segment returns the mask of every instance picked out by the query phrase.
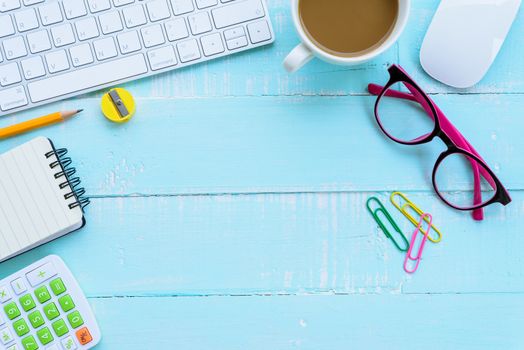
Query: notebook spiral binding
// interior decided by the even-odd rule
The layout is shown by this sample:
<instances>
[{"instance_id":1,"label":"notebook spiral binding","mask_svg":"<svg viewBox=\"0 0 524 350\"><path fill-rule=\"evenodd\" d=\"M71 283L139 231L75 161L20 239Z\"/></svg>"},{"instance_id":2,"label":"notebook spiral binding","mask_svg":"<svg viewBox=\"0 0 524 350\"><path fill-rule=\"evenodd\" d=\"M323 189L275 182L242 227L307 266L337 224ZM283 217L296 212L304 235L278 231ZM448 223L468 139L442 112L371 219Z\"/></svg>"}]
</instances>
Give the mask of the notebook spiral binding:
<instances>
[{"instance_id":1,"label":"notebook spiral binding","mask_svg":"<svg viewBox=\"0 0 524 350\"><path fill-rule=\"evenodd\" d=\"M85 196L85 189L80 187L81 181L79 177L73 177L76 172L75 168L71 166L72 162L71 157L66 157L68 150L64 148L59 149L53 150L45 154L47 159L51 158L54 155L57 159L49 164L50 168L53 169L60 167L58 172L54 174L55 179L65 178L65 180L59 184L60 189L63 189L69 185L71 187L72 191L64 195L64 199L68 200L75 197L75 202L68 204L69 208L72 209L79 207L83 210L90 202L89 198Z\"/></svg>"}]
</instances>

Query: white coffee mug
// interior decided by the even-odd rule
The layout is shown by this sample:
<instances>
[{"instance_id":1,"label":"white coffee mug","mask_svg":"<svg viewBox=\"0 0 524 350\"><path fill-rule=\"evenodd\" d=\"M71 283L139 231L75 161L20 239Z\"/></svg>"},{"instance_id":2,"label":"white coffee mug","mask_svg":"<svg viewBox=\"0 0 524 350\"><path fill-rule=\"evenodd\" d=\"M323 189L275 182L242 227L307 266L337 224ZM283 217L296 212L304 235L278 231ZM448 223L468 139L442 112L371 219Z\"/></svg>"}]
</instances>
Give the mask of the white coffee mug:
<instances>
[{"instance_id":1,"label":"white coffee mug","mask_svg":"<svg viewBox=\"0 0 524 350\"><path fill-rule=\"evenodd\" d=\"M388 36L382 43L372 50L363 52L362 55L346 57L337 56L325 51L310 40L306 34L301 21L299 13L299 0L291 0L291 10L294 23L302 43L293 49L285 59L283 63L286 70L291 73L296 71L308 62L315 56L330 63L341 65L354 65L363 63L372 59L384 52L396 42L404 29L408 20L411 0L399 0L399 10L394 28L390 32Z\"/></svg>"}]
</instances>

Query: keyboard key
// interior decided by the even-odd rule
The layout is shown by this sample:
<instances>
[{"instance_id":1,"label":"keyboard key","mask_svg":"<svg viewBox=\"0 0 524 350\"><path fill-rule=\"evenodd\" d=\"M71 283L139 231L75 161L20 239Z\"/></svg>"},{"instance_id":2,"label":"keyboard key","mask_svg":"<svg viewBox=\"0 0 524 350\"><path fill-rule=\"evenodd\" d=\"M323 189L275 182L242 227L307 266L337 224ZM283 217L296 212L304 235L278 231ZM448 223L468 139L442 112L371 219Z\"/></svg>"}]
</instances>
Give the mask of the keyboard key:
<instances>
[{"instance_id":1,"label":"keyboard key","mask_svg":"<svg viewBox=\"0 0 524 350\"><path fill-rule=\"evenodd\" d=\"M185 18L177 18L172 20L171 20L164 23L168 39L170 41L181 40L179 39L187 38L189 35L187 27L185 23Z\"/></svg>"},{"instance_id":2,"label":"keyboard key","mask_svg":"<svg viewBox=\"0 0 524 350\"><path fill-rule=\"evenodd\" d=\"M269 27L266 21L262 20L257 22L248 24L247 27L251 42L254 44L269 40L272 38L271 35Z\"/></svg>"},{"instance_id":3,"label":"keyboard key","mask_svg":"<svg viewBox=\"0 0 524 350\"><path fill-rule=\"evenodd\" d=\"M0 85L3 86L8 86L16 83L21 82L21 76L18 67L16 63L12 63L4 65L0 65Z\"/></svg>"},{"instance_id":4,"label":"keyboard key","mask_svg":"<svg viewBox=\"0 0 524 350\"><path fill-rule=\"evenodd\" d=\"M45 321L40 311L36 310L28 315L28 317L29 321L34 329L38 328L45 323Z\"/></svg>"},{"instance_id":5,"label":"keyboard key","mask_svg":"<svg viewBox=\"0 0 524 350\"><path fill-rule=\"evenodd\" d=\"M62 319L60 319L52 323L52 326L55 333L58 337L60 337L68 333L70 331L69 330L64 320Z\"/></svg>"},{"instance_id":6,"label":"keyboard key","mask_svg":"<svg viewBox=\"0 0 524 350\"><path fill-rule=\"evenodd\" d=\"M90 17L82 20L77 21L75 24L76 31L79 41L83 41L94 38L99 36L99 32L97 24L94 17Z\"/></svg>"},{"instance_id":7,"label":"keyboard key","mask_svg":"<svg viewBox=\"0 0 524 350\"><path fill-rule=\"evenodd\" d=\"M2 15L4 16L0 16L0 38L5 37L11 35L15 33L15 31L11 18L11 16L7 15Z\"/></svg>"},{"instance_id":8,"label":"keyboard key","mask_svg":"<svg viewBox=\"0 0 524 350\"><path fill-rule=\"evenodd\" d=\"M0 110L5 111L11 110L20 107L27 105L28 103L27 97L25 93L24 87L19 86L8 89L0 90Z\"/></svg>"},{"instance_id":9,"label":"keyboard key","mask_svg":"<svg viewBox=\"0 0 524 350\"><path fill-rule=\"evenodd\" d=\"M40 80L35 82L31 82L27 85L32 102L42 101L77 91L81 91L124 79L142 75L148 71L144 57L141 53L93 66L76 70L65 74Z\"/></svg>"},{"instance_id":10,"label":"keyboard key","mask_svg":"<svg viewBox=\"0 0 524 350\"><path fill-rule=\"evenodd\" d=\"M62 345L65 350L73 350L77 349L75 342L71 336L65 337L67 338L62 339Z\"/></svg>"},{"instance_id":11,"label":"keyboard key","mask_svg":"<svg viewBox=\"0 0 524 350\"><path fill-rule=\"evenodd\" d=\"M207 12L201 12L194 15L192 15L188 16L188 20L191 30L191 32L195 35L201 34L212 30L212 26Z\"/></svg>"},{"instance_id":12,"label":"keyboard key","mask_svg":"<svg viewBox=\"0 0 524 350\"><path fill-rule=\"evenodd\" d=\"M11 345L6 349L9 350L21 350L21 349L17 344L13 344Z\"/></svg>"},{"instance_id":13,"label":"keyboard key","mask_svg":"<svg viewBox=\"0 0 524 350\"><path fill-rule=\"evenodd\" d=\"M64 0L63 2L64 12L67 19L73 19L81 17L87 15L87 10L85 4L83 0Z\"/></svg>"},{"instance_id":14,"label":"keyboard key","mask_svg":"<svg viewBox=\"0 0 524 350\"><path fill-rule=\"evenodd\" d=\"M233 39L227 41L226 44L229 50L234 50L243 47L247 46L248 44L247 38L244 36L242 37L240 37Z\"/></svg>"},{"instance_id":15,"label":"keyboard key","mask_svg":"<svg viewBox=\"0 0 524 350\"><path fill-rule=\"evenodd\" d=\"M65 295L59 298L59 303L61 307L64 312L67 312L73 309L74 309L75 305L70 295L68 294Z\"/></svg>"},{"instance_id":16,"label":"keyboard key","mask_svg":"<svg viewBox=\"0 0 524 350\"><path fill-rule=\"evenodd\" d=\"M180 58L181 61L185 63L194 60L199 59L201 56L197 41L194 39L189 39L191 40L184 41L177 44L177 48Z\"/></svg>"},{"instance_id":17,"label":"keyboard key","mask_svg":"<svg viewBox=\"0 0 524 350\"><path fill-rule=\"evenodd\" d=\"M55 24L61 22L63 19L59 4L58 2L52 2L47 4L40 7L39 12L42 23L45 26Z\"/></svg>"},{"instance_id":18,"label":"keyboard key","mask_svg":"<svg viewBox=\"0 0 524 350\"><path fill-rule=\"evenodd\" d=\"M27 10L26 10L15 13L15 21L19 32L23 32L31 30L37 28L39 25L36 13L34 9L29 9Z\"/></svg>"},{"instance_id":19,"label":"keyboard key","mask_svg":"<svg viewBox=\"0 0 524 350\"><path fill-rule=\"evenodd\" d=\"M244 29L242 26L238 26L240 27L237 27L224 31L224 36L227 42L228 39L229 40L237 38L242 36L246 36Z\"/></svg>"},{"instance_id":20,"label":"keyboard key","mask_svg":"<svg viewBox=\"0 0 524 350\"><path fill-rule=\"evenodd\" d=\"M27 34L27 38L30 50L33 54L45 51L51 49L51 44L49 36L46 30L38 31Z\"/></svg>"},{"instance_id":21,"label":"keyboard key","mask_svg":"<svg viewBox=\"0 0 524 350\"><path fill-rule=\"evenodd\" d=\"M28 325L24 319L22 318L13 323L13 327L15 331L15 332L19 337L23 336L28 333L29 333L30 330Z\"/></svg>"},{"instance_id":22,"label":"keyboard key","mask_svg":"<svg viewBox=\"0 0 524 350\"><path fill-rule=\"evenodd\" d=\"M43 311L43 312L46 316L48 320L52 320L56 318L60 315L60 313L54 302L52 302L44 306Z\"/></svg>"},{"instance_id":23,"label":"keyboard key","mask_svg":"<svg viewBox=\"0 0 524 350\"><path fill-rule=\"evenodd\" d=\"M50 286L54 294L57 296L65 292L67 289L64 284L61 278L56 278L50 282Z\"/></svg>"},{"instance_id":24,"label":"keyboard key","mask_svg":"<svg viewBox=\"0 0 524 350\"><path fill-rule=\"evenodd\" d=\"M108 0L87 0L89 8L92 13L95 13L107 10L111 8L110 1Z\"/></svg>"},{"instance_id":25,"label":"keyboard key","mask_svg":"<svg viewBox=\"0 0 524 350\"><path fill-rule=\"evenodd\" d=\"M51 333L48 327L45 327L38 331L37 332L37 336L40 341L43 345L47 345L48 344L54 340L54 338Z\"/></svg>"},{"instance_id":26,"label":"keyboard key","mask_svg":"<svg viewBox=\"0 0 524 350\"><path fill-rule=\"evenodd\" d=\"M166 0L155 0L151 1L146 5L150 20L153 22L169 18L171 16L169 8L167 3Z\"/></svg>"},{"instance_id":27,"label":"keyboard key","mask_svg":"<svg viewBox=\"0 0 524 350\"><path fill-rule=\"evenodd\" d=\"M96 41L93 43L94 47L95 54L98 60L102 61L113 57L117 56L118 53L115 45L114 40L112 37L110 37Z\"/></svg>"},{"instance_id":28,"label":"keyboard key","mask_svg":"<svg viewBox=\"0 0 524 350\"><path fill-rule=\"evenodd\" d=\"M71 24L67 23L51 28L51 33L55 47L60 47L74 43L75 39Z\"/></svg>"},{"instance_id":29,"label":"keyboard key","mask_svg":"<svg viewBox=\"0 0 524 350\"><path fill-rule=\"evenodd\" d=\"M19 36L3 40L3 45L5 54L7 59L10 60L16 59L27 55L27 52L23 37Z\"/></svg>"},{"instance_id":30,"label":"keyboard key","mask_svg":"<svg viewBox=\"0 0 524 350\"><path fill-rule=\"evenodd\" d=\"M141 33L145 48L149 48L155 46L161 45L161 44L165 43L165 40L162 28L159 24L141 29Z\"/></svg>"},{"instance_id":31,"label":"keyboard key","mask_svg":"<svg viewBox=\"0 0 524 350\"><path fill-rule=\"evenodd\" d=\"M36 304L31 294L26 294L19 299L19 301L23 309L27 312L35 308L36 306Z\"/></svg>"},{"instance_id":32,"label":"keyboard key","mask_svg":"<svg viewBox=\"0 0 524 350\"><path fill-rule=\"evenodd\" d=\"M42 304L46 302L51 299L51 295L49 292L48 288L44 285L34 290L36 291L34 291L36 297L38 301Z\"/></svg>"},{"instance_id":33,"label":"keyboard key","mask_svg":"<svg viewBox=\"0 0 524 350\"><path fill-rule=\"evenodd\" d=\"M22 346L23 346L25 350L36 350L39 348L35 339L31 334L30 336L26 337L27 338L22 339Z\"/></svg>"},{"instance_id":34,"label":"keyboard key","mask_svg":"<svg viewBox=\"0 0 524 350\"><path fill-rule=\"evenodd\" d=\"M17 9L21 7L21 4L19 0L4 0L0 1L0 13L5 12L11 11L15 9Z\"/></svg>"},{"instance_id":35,"label":"keyboard key","mask_svg":"<svg viewBox=\"0 0 524 350\"><path fill-rule=\"evenodd\" d=\"M38 56L35 56L28 59L21 61L22 70L25 78L28 80L37 78L45 75L46 72L44 66L42 58Z\"/></svg>"},{"instance_id":36,"label":"keyboard key","mask_svg":"<svg viewBox=\"0 0 524 350\"><path fill-rule=\"evenodd\" d=\"M179 15L187 13L194 11L194 8L192 0L171 0L171 4L175 15Z\"/></svg>"},{"instance_id":37,"label":"keyboard key","mask_svg":"<svg viewBox=\"0 0 524 350\"><path fill-rule=\"evenodd\" d=\"M106 13L100 15L99 18L100 26L102 30L103 34L109 34L117 32L123 30L122 20L118 11Z\"/></svg>"},{"instance_id":38,"label":"keyboard key","mask_svg":"<svg viewBox=\"0 0 524 350\"><path fill-rule=\"evenodd\" d=\"M204 55L206 56L210 56L215 55L221 53L225 51L221 36L219 33L214 33L200 38Z\"/></svg>"},{"instance_id":39,"label":"keyboard key","mask_svg":"<svg viewBox=\"0 0 524 350\"><path fill-rule=\"evenodd\" d=\"M9 319L10 320L12 320L19 316L20 316L20 311L18 307L15 302L10 302L10 303L4 306L4 309L5 313Z\"/></svg>"},{"instance_id":40,"label":"keyboard key","mask_svg":"<svg viewBox=\"0 0 524 350\"><path fill-rule=\"evenodd\" d=\"M118 7L126 5L133 3L134 3L134 0L113 0L113 3L115 7Z\"/></svg>"},{"instance_id":41,"label":"keyboard key","mask_svg":"<svg viewBox=\"0 0 524 350\"><path fill-rule=\"evenodd\" d=\"M147 21L142 5L138 5L130 7L124 8L123 12L124 18L125 23L128 28L132 28L138 26L143 25L147 23Z\"/></svg>"},{"instance_id":42,"label":"keyboard key","mask_svg":"<svg viewBox=\"0 0 524 350\"><path fill-rule=\"evenodd\" d=\"M2 328L4 329L0 329L0 339L1 343L5 345L9 343L14 340L13 335L9 329L10 328Z\"/></svg>"},{"instance_id":43,"label":"keyboard key","mask_svg":"<svg viewBox=\"0 0 524 350\"><path fill-rule=\"evenodd\" d=\"M4 286L0 286L0 303L4 303L11 299L11 295L9 289L6 287L8 286L2 285ZM2 101L2 98L0 98L0 101Z\"/></svg>"},{"instance_id":44,"label":"keyboard key","mask_svg":"<svg viewBox=\"0 0 524 350\"><path fill-rule=\"evenodd\" d=\"M11 282L11 285L16 294L19 295L25 292L27 289L26 285L23 279L21 278L17 278L17 279Z\"/></svg>"},{"instance_id":45,"label":"keyboard key","mask_svg":"<svg viewBox=\"0 0 524 350\"><path fill-rule=\"evenodd\" d=\"M260 0L246 0L242 1L237 1L229 5L220 7L212 10L212 14L216 28L220 29L223 28L255 19L264 17L265 13L264 9Z\"/></svg>"},{"instance_id":46,"label":"keyboard key","mask_svg":"<svg viewBox=\"0 0 524 350\"><path fill-rule=\"evenodd\" d=\"M44 2L46 0L23 0L23 2L25 6L29 6Z\"/></svg>"},{"instance_id":47,"label":"keyboard key","mask_svg":"<svg viewBox=\"0 0 524 350\"><path fill-rule=\"evenodd\" d=\"M148 59L152 70L157 70L173 66L177 64L176 54L174 48L171 46L168 46L154 50L148 52Z\"/></svg>"},{"instance_id":48,"label":"keyboard key","mask_svg":"<svg viewBox=\"0 0 524 350\"><path fill-rule=\"evenodd\" d=\"M73 66L77 67L88 64L93 63L94 61L90 46L88 43L76 46L69 49Z\"/></svg>"},{"instance_id":49,"label":"keyboard key","mask_svg":"<svg viewBox=\"0 0 524 350\"><path fill-rule=\"evenodd\" d=\"M203 9L209 7L214 6L218 4L217 0L196 0L196 4L199 9Z\"/></svg>"},{"instance_id":50,"label":"keyboard key","mask_svg":"<svg viewBox=\"0 0 524 350\"><path fill-rule=\"evenodd\" d=\"M117 36L117 40L119 45L120 51L124 54L125 54L137 51L141 49L141 46L140 41L138 35L136 31L130 31L132 32L127 32L119 35Z\"/></svg>"},{"instance_id":51,"label":"keyboard key","mask_svg":"<svg viewBox=\"0 0 524 350\"><path fill-rule=\"evenodd\" d=\"M76 336L78 340L81 345L85 345L91 342L93 339L87 327L83 327L76 332Z\"/></svg>"},{"instance_id":52,"label":"keyboard key","mask_svg":"<svg viewBox=\"0 0 524 350\"><path fill-rule=\"evenodd\" d=\"M84 324L84 323L83 319L78 311L73 311L75 312L70 313L67 317L72 328L75 329L79 327Z\"/></svg>"},{"instance_id":53,"label":"keyboard key","mask_svg":"<svg viewBox=\"0 0 524 350\"><path fill-rule=\"evenodd\" d=\"M59 72L64 71L70 68L66 53L63 49L59 51L55 51L45 55L47 65L49 72L53 74Z\"/></svg>"}]
</instances>

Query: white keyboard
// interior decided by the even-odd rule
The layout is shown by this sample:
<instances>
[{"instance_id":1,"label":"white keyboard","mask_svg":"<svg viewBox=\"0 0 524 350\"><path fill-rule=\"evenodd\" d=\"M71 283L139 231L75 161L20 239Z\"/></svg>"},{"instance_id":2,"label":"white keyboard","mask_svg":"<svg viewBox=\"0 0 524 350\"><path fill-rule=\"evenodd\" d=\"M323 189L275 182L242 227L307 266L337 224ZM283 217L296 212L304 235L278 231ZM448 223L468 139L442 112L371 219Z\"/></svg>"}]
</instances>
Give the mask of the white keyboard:
<instances>
[{"instance_id":1,"label":"white keyboard","mask_svg":"<svg viewBox=\"0 0 524 350\"><path fill-rule=\"evenodd\" d=\"M268 14L267 4L263 0L37 0L0 0L0 116L58 100L122 83L268 44L274 41L274 34Z\"/></svg>"}]
</instances>

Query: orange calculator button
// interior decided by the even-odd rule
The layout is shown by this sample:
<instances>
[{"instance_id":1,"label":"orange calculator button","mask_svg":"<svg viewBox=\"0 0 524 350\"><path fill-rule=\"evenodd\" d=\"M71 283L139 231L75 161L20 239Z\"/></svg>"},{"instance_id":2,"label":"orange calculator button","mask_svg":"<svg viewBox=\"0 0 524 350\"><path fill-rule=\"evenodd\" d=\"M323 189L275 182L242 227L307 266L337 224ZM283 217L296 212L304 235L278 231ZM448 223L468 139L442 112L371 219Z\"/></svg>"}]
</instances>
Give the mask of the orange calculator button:
<instances>
[{"instance_id":1,"label":"orange calculator button","mask_svg":"<svg viewBox=\"0 0 524 350\"><path fill-rule=\"evenodd\" d=\"M87 344L92 341L93 338L92 337L87 327L84 327L77 331L76 334L77 338L81 345L83 345Z\"/></svg>"}]
</instances>

